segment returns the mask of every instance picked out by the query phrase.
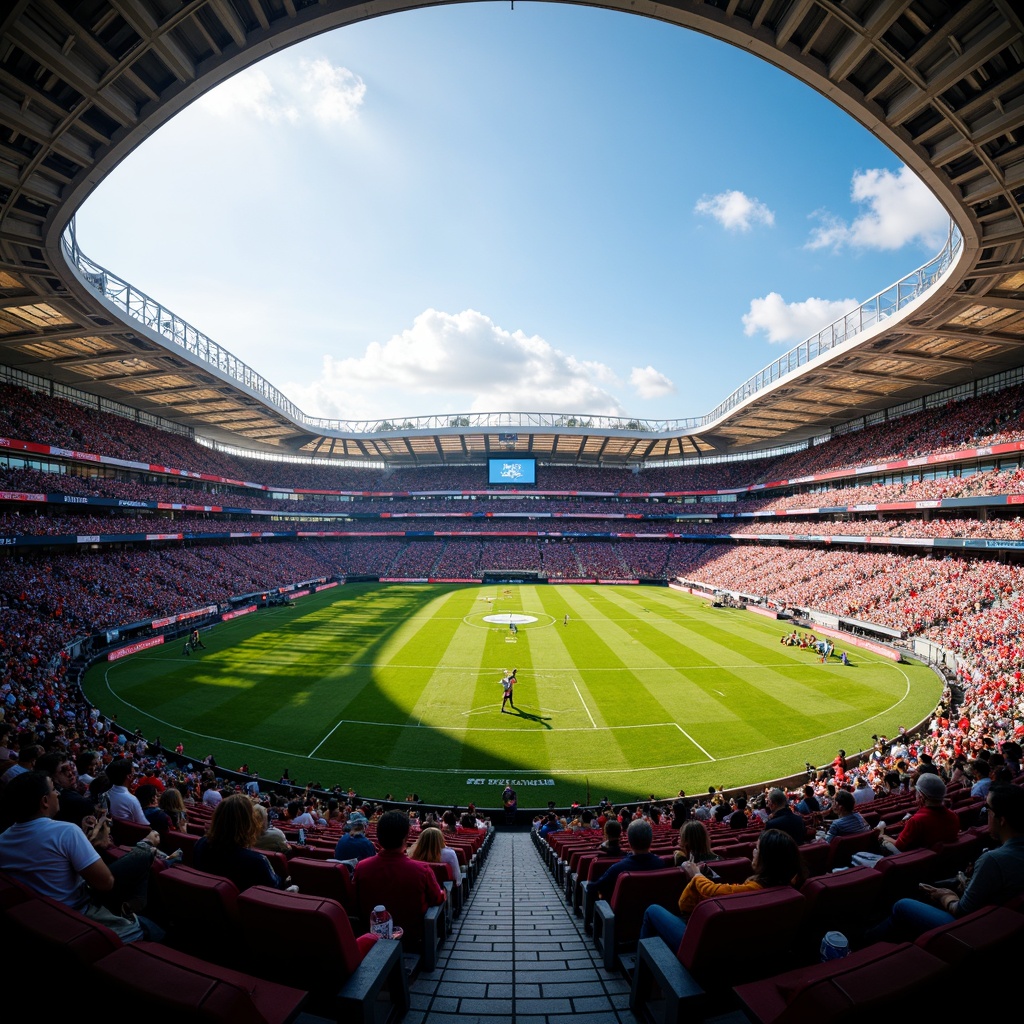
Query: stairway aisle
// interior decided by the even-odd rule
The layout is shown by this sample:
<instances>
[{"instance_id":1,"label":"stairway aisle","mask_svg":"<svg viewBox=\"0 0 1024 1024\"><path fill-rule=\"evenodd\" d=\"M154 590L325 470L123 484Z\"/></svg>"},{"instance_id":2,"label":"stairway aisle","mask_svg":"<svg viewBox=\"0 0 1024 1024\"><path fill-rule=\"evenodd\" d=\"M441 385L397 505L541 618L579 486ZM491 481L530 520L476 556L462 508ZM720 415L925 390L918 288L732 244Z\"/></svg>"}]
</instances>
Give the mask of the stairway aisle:
<instances>
[{"instance_id":1,"label":"stairway aisle","mask_svg":"<svg viewBox=\"0 0 1024 1024\"><path fill-rule=\"evenodd\" d=\"M629 985L621 976L605 971L580 919L573 916L526 833L497 834L469 902L440 953L437 970L421 976L411 984L412 1005L405 1024L498 1024L512 1020L527 1024L636 1024L628 1006Z\"/></svg>"}]
</instances>

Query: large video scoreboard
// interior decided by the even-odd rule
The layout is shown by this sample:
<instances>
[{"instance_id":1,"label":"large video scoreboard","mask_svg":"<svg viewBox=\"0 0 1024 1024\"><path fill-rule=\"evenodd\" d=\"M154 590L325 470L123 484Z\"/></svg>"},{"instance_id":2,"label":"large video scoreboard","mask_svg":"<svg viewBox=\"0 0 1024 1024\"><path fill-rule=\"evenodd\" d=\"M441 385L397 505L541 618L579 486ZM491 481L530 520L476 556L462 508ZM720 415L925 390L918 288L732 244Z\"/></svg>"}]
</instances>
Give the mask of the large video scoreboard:
<instances>
[{"instance_id":1,"label":"large video scoreboard","mask_svg":"<svg viewBox=\"0 0 1024 1024\"><path fill-rule=\"evenodd\" d=\"M528 486L536 484L536 459L531 458L514 457L488 457L488 485Z\"/></svg>"}]
</instances>

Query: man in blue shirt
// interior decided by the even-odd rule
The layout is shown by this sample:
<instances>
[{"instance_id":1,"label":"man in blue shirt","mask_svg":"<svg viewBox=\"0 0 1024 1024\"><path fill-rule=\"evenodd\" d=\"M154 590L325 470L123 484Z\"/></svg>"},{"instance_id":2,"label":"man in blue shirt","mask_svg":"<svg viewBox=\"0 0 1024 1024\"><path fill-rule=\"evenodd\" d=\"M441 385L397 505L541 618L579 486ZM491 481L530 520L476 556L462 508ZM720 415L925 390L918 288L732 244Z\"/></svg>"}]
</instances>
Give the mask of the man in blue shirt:
<instances>
[{"instance_id":1,"label":"man in blue shirt","mask_svg":"<svg viewBox=\"0 0 1024 1024\"><path fill-rule=\"evenodd\" d=\"M359 861L375 855L376 851L373 843L365 834L365 824L363 820L358 819L351 821L349 832L342 835L337 844L334 855L336 860L354 860Z\"/></svg>"}]
</instances>

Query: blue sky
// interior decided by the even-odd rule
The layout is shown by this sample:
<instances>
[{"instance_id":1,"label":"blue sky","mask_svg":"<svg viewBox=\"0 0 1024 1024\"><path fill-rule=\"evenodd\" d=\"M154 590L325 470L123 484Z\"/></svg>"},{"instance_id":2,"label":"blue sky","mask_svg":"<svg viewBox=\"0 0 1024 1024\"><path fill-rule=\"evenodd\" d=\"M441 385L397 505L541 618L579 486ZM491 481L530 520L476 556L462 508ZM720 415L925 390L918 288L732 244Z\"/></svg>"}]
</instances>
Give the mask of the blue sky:
<instances>
[{"instance_id":1,"label":"blue sky","mask_svg":"<svg viewBox=\"0 0 1024 1024\"><path fill-rule=\"evenodd\" d=\"M355 419L469 411L529 410L671 418L704 414L749 376L857 302L869 297L937 252L948 220L939 206L884 146L829 102L782 72L728 45L647 19L585 7L518 1L433 8L375 19L292 47L243 72L181 113L123 162L87 201L77 217L83 251L157 299L254 367L310 414Z\"/></svg>"}]
</instances>

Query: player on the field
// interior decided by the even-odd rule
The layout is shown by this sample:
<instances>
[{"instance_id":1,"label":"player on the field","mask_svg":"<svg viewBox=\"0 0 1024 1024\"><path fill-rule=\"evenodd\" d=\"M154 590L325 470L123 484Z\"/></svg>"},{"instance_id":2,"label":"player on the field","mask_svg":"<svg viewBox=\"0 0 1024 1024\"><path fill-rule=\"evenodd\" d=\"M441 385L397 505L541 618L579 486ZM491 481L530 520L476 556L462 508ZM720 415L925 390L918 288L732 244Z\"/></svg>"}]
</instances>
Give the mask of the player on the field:
<instances>
[{"instance_id":1,"label":"player on the field","mask_svg":"<svg viewBox=\"0 0 1024 1024\"><path fill-rule=\"evenodd\" d=\"M501 709L501 713L505 713L505 705L507 701L514 710L515 708L513 697L513 688L516 682L516 668L512 672L504 676L501 681L503 688L503 697Z\"/></svg>"}]
</instances>

